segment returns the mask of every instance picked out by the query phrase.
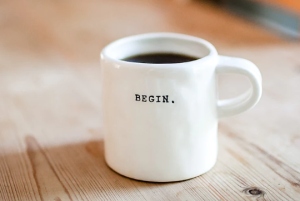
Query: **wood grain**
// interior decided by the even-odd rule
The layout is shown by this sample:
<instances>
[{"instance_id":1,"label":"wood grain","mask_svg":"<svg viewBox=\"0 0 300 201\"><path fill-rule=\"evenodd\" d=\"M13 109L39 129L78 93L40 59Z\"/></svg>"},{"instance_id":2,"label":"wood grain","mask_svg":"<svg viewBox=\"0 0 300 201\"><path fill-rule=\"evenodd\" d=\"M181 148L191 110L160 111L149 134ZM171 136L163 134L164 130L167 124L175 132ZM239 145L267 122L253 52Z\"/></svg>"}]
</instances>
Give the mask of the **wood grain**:
<instances>
[{"instance_id":1,"label":"wood grain","mask_svg":"<svg viewBox=\"0 0 300 201\"><path fill-rule=\"evenodd\" d=\"M92 0L83 2L75 0L55 1L0 1L0 152L0 201L21 201L110 200L269 200L300 200L300 89L300 43L296 41L286 41L249 22L231 15L222 10L201 2L168 0L162 1L131 0L117 1ZM158 31L179 32L207 39L216 46L220 54L242 57L251 60L259 66L263 76L263 96L259 104L253 109L241 115L221 120L219 127L219 155L217 164L211 171L203 175L187 181L170 183L150 183L133 180L119 175L106 166L103 156L103 146L101 122L99 52L108 43L119 38L135 34ZM219 78L220 96L224 98L235 96L246 89L249 85L243 78L231 75L224 75Z\"/></svg>"}]
</instances>

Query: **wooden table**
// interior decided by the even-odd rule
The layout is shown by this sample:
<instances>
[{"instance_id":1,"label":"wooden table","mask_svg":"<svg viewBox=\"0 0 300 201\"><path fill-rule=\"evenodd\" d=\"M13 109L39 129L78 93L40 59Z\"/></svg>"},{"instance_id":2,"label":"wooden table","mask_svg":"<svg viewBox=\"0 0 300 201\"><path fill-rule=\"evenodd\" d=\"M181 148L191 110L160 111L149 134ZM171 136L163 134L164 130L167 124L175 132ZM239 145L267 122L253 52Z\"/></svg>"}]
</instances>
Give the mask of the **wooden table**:
<instances>
[{"instance_id":1,"label":"wooden table","mask_svg":"<svg viewBox=\"0 0 300 201\"><path fill-rule=\"evenodd\" d=\"M204 3L168 0L162 1L118 0L78 1L73 0L57 1L35 1L1 1L0 14L0 201L29 200L55 201L76 200L206 200L300 200L300 42L284 40L252 23ZM158 31L179 32L207 39L217 46L220 54L242 57L254 61L259 67L263 76L263 96L259 104L253 109L241 115L220 120L219 129L219 155L217 164L210 172L190 180L172 183L148 183L129 179L119 175L106 166L103 156L103 144L101 126L99 52L105 45L114 40L129 35ZM249 85L242 77L227 75L219 78L221 98L234 96L245 90Z\"/></svg>"}]
</instances>

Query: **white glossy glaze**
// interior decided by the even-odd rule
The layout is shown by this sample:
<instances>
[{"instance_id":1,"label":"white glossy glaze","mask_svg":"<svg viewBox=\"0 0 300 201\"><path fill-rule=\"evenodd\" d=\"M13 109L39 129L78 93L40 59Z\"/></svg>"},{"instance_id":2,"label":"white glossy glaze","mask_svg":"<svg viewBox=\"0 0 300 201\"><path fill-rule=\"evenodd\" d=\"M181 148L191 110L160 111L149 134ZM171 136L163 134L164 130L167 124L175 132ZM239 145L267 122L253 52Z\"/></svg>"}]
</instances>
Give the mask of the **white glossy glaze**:
<instances>
[{"instance_id":1,"label":"white glossy glaze","mask_svg":"<svg viewBox=\"0 0 300 201\"><path fill-rule=\"evenodd\" d=\"M116 41L108 46L102 51L101 56L103 100L103 124L105 139L105 159L110 167L121 174L131 178L148 181L164 182L184 180L203 174L213 167L217 158L217 136L218 116L226 116L239 113L255 105L261 96L261 76L255 65L246 60L218 56L217 52L211 44L199 38L179 34L165 33L153 33L130 37ZM237 98L218 102L216 92L216 73L238 73L248 76L253 86L253 90ZM172 52L186 54L204 58L190 62L175 64L146 64L127 62L120 60L125 57L141 53L150 53L152 52ZM168 103L160 101L149 102L149 95L158 96L168 95ZM137 101L135 94L147 95L147 102Z\"/></svg>"}]
</instances>

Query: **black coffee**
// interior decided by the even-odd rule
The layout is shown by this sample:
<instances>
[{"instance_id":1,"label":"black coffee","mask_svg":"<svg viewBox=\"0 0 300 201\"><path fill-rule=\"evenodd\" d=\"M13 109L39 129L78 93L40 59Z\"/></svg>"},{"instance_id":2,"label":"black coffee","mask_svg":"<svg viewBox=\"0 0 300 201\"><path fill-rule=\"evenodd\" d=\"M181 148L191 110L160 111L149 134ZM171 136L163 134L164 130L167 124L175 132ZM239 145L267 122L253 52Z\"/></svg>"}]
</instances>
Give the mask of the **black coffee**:
<instances>
[{"instance_id":1,"label":"black coffee","mask_svg":"<svg viewBox=\"0 0 300 201\"><path fill-rule=\"evenodd\" d=\"M173 53L153 53L149 54L145 54L137 55L129 57L122 59L125 61L141 63L160 64L161 64L180 63L192 61L199 59L199 58L194 57L186 55Z\"/></svg>"}]
</instances>

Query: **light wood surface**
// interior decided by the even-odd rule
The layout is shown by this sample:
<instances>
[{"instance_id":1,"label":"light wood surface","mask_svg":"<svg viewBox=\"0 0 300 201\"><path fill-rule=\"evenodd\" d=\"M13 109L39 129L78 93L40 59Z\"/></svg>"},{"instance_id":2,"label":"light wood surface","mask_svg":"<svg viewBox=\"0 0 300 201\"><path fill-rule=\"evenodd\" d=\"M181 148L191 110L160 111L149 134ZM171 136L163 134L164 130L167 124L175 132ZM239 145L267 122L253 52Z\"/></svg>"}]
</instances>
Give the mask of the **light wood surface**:
<instances>
[{"instance_id":1,"label":"light wood surface","mask_svg":"<svg viewBox=\"0 0 300 201\"><path fill-rule=\"evenodd\" d=\"M257 200L300 200L300 43L296 41L287 41L253 24L207 4L187 1L162 0L158 1L142 0L80 1L75 0L53 1L7 1L1 0L0 5L0 201L21 201L114 200ZM241 57L251 60L259 66L263 76L263 95L259 104L253 109L238 116L222 119L219 126L219 155L217 164L210 172L190 180L172 183L150 183L133 180L119 175L106 166L103 156L103 145L101 125L99 52L108 43L119 38L134 34L163 31L183 33L207 39L215 45L220 54ZM220 96L224 98L234 96L245 90L249 85L242 77L227 75L219 78Z\"/></svg>"}]
</instances>

